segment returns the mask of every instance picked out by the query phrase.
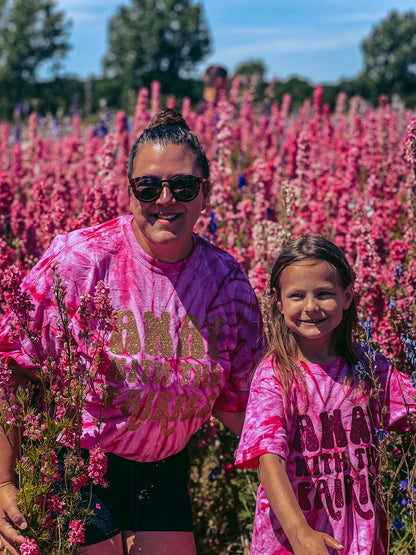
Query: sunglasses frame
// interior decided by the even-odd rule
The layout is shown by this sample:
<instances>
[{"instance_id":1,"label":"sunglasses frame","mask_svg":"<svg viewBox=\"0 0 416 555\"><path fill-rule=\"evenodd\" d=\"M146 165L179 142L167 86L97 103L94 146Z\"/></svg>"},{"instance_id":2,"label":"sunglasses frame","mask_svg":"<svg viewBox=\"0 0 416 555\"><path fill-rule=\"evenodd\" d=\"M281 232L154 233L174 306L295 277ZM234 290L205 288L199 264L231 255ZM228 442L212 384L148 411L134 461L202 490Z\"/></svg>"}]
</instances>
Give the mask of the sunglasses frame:
<instances>
[{"instance_id":1,"label":"sunglasses frame","mask_svg":"<svg viewBox=\"0 0 416 555\"><path fill-rule=\"evenodd\" d=\"M209 179L187 174L180 174L182 175L177 175L169 179L161 179L155 176L142 175L129 179L129 184L136 199L140 201L140 202L149 203L156 201L160 196L163 190L163 186L166 182L174 199L180 202L189 202L196 199L201 189L201 185L209 182ZM184 200L177 197L176 192L172 187L176 182L181 180L183 178L187 178L191 180L193 184L196 184L196 188L195 195L188 199ZM160 184L156 187L153 187L157 193L153 198L145 200L139 197L136 188L144 178L154 181L152 182ZM148 186L152 188L152 185Z\"/></svg>"}]
</instances>

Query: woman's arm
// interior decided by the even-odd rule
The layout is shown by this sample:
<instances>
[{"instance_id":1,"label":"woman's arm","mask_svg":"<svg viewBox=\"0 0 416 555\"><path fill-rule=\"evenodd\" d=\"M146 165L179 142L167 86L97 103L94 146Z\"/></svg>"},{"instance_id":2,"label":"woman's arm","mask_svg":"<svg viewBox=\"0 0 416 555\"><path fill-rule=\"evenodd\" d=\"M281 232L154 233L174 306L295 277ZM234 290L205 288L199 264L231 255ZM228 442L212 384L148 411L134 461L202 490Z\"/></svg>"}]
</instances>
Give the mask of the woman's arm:
<instances>
[{"instance_id":1,"label":"woman's arm","mask_svg":"<svg viewBox=\"0 0 416 555\"><path fill-rule=\"evenodd\" d=\"M228 428L237 435L240 436L242 432L245 414L244 412L231 412L218 409L214 407L213 411L213 415L217 418Z\"/></svg>"},{"instance_id":2,"label":"woman's arm","mask_svg":"<svg viewBox=\"0 0 416 555\"><path fill-rule=\"evenodd\" d=\"M260 479L271 507L292 547L296 555L319 555L328 554L327 546L341 551L344 547L333 538L327 534L313 530L309 525L300 507L286 472L286 460L275 454L267 453L259 456L259 465Z\"/></svg>"}]
</instances>

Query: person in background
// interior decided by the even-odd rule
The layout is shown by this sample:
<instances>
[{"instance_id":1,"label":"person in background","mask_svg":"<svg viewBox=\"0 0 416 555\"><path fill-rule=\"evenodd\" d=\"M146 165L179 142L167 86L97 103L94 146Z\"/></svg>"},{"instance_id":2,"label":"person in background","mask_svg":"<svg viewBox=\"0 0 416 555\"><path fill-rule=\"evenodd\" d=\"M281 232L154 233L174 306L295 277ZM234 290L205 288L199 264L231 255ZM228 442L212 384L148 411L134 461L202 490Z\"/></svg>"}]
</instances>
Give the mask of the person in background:
<instances>
[{"instance_id":1,"label":"person in background","mask_svg":"<svg viewBox=\"0 0 416 555\"><path fill-rule=\"evenodd\" d=\"M202 100L199 101L196 107L196 114L203 114L209 105L216 105L219 99L220 99L221 91L227 92L228 84L228 72L223 66L217 65L211 65L205 71L202 79L203 87Z\"/></svg>"},{"instance_id":2,"label":"person in background","mask_svg":"<svg viewBox=\"0 0 416 555\"><path fill-rule=\"evenodd\" d=\"M383 555L386 551L386 519L375 490L378 437L390 430L404 431L409 429L408 416L415 412L415 390L408 377L393 368L382 355L366 351L353 343L353 334L358 320L353 288L354 274L341 250L325 238L310 235L290 243L282 251L273 267L270 284L271 306L269 326L270 334L270 352L255 371L243 431L236 458L236 465L243 468L259 468L260 478L251 551L252 555L276 554L317 555L338 553L354 555Z\"/></svg>"},{"instance_id":3,"label":"person in background","mask_svg":"<svg viewBox=\"0 0 416 555\"><path fill-rule=\"evenodd\" d=\"M259 357L262 334L261 312L247 276L236 260L195 233L194 226L207 205L210 188L208 160L199 142L178 111L166 109L156 115L131 149L128 170L131 213L93 227L57 236L39 262L25 278L22 288L33 296L35 305L33 317L45 348L52 349L57 333L52 287L52 267L57 264L60 275L67 285L66 302L71 308L72 322L76 337L80 319L78 308L81 294L92 294L99 279L109 285L112 304L117 314L118 326L109 339L108 350L113 369L104 384L111 394L105 406L90 397L83 419L82 447L88 451L98 444L108 455L107 488L94 487L92 507L97 507L95 520L86 530L86 543L78 552L93 555L159 555L164 554L195 555L191 505L188 489L189 463L186 447L190 437L214 414L237 435L241 432L249 390L249 376ZM4 547L16 555L22 538L17 529L25 530L26 520L17 507L14 480L14 450L2 435L0 449L0 538ZM9 344L7 317L0 330L0 358L12 364L16 384L30 366L30 345Z\"/></svg>"},{"instance_id":4,"label":"person in background","mask_svg":"<svg viewBox=\"0 0 416 555\"><path fill-rule=\"evenodd\" d=\"M222 66L216 65L210 65L206 70L203 76L203 99L208 102L213 102L214 104L218 101L221 90L227 91L228 83L228 73L226 69Z\"/></svg>"}]
</instances>

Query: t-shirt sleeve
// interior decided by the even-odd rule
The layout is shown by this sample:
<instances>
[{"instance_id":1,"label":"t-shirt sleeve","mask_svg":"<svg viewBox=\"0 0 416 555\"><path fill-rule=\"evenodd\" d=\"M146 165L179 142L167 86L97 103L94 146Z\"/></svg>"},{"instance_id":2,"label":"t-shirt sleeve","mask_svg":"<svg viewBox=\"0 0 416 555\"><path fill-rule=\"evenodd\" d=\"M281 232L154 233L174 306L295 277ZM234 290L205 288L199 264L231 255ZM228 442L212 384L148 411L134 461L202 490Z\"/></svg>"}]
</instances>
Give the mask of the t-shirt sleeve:
<instances>
[{"instance_id":1,"label":"t-shirt sleeve","mask_svg":"<svg viewBox=\"0 0 416 555\"><path fill-rule=\"evenodd\" d=\"M287 417L283 391L281 383L274 374L272 363L270 359L266 359L257 369L252 383L243 430L236 457L236 466L243 468L257 468L259 463L259 456L265 453L274 453L286 459L289 451L287 437Z\"/></svg>"},{"instance_id":2,"label":"t-shirt sleeve","mask_svg":"<svg viewBox=\"0 0 416 555\"><path fill-rule=\"evenodd\" d=\"M250 285L246 276L241 269L234 281L234 290L229 293L230 303L233 307L232 324L235 329L235 341L233 347L229 349L230 371L228 379L215 403L215 407L224 411L237 412L244 412L246 408L248 399L252 372L264 353L265 339L261 311L253 290Z\"/></svg>"},{"instance_id":3,"label":"t-shirt sleeve","mask_svg":"<svg viewBox=\"0 0 416 555\"><path fill-rule=\"evenodd\" d=\"M52 270L52 264L56 262L59 271L60 254L67 238L61 235L54 238L51 244L40 260L24 278L21 285L21 291L28 294L34 307L30 312L30 320L29 327L36 333L36 349L26 333L22 334L19 340L11 332L10 326L14 318L11 310L6 314L0 326L0 359L8 358L15 360L18 365L23 368L33 367L33 362L46 357L46 353L53 353L60 348L60 342L56 337L56 326L58 318L53 288L54 280Z\"/></svg>"},{"instance_id":4,"label":"t-shirt sleeve","mask_svg":"<svg viewBox=\"0 0 416 555\"><path fill-rule=\"evenodd\" d=\"M382 402L385 407L383 411L384 419L384 428L391 431L406 431L410 429L409 416L415 413L416 409L416 390L409 377L395 368L391 366L390 362L383 356L377 355L376 361L381 385L381 389L384 394L382 398Z\"/></svg>"}]
</instances>

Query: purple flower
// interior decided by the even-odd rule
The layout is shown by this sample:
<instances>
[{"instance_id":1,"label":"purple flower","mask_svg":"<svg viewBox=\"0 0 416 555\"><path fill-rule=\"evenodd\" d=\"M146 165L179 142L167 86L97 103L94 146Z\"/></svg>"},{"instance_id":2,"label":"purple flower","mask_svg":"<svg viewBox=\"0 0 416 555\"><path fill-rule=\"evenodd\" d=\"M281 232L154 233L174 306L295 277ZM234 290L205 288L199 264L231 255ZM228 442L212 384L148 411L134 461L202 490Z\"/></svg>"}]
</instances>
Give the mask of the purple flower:
<instances>
[{"instance_id":1,"label":"purple flower","mask_svg":"<svg viewBox=\"0 0 416 555\"><path fill-rule=\"evenodd\" d=\"M406 359L407 359L414 368L416 368L416 341L407 335L402 333L401 338L402 342L404 346Z\"/></svg>"},{"instance_id":2,"label":"purple flower","mask_svg":"<svg viewBox=\"0 0 416 555\"><path fill-rule=\"evenodd\" d=\"M360 381L365 381L368 377L368 373L366 368L363 362L362 361L358 361L353 367L353 373L357 376Z\"/></svg>"},{"instance_id":3,"label":"purple flower","mask_svg":"<svg viewBox=\"0 0 416 555\"><path fill-rule=\"evenodd\" d=\"M380 429L376 429L375 431L377 436L380 441L383 441L389 434L389 432L385 430Z\"/></svg>"}]
</instances>

